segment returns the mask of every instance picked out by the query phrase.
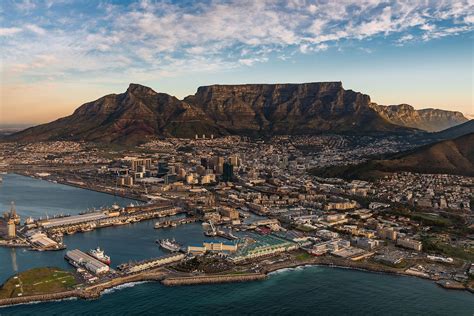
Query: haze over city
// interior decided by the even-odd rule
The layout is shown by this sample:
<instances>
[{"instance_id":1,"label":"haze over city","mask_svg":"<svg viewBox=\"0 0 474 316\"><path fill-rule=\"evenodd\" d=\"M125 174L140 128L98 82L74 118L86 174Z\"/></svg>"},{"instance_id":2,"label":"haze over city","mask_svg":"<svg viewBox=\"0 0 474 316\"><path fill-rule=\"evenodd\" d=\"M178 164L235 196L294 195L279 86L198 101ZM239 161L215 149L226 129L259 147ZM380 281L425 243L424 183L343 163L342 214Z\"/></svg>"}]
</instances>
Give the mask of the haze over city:
<instances>
[{"instance_id":1,"label":"haze over city","mask_svg":"<svg viewBox=\"0 0 474 316\"><path fill-rule=\"evenodd\" d=\"M463 112L468 115L474 113L473 106L472 50L473 6L470 1L346 1L342 2L322 1L103 1L15 1L5 0L0 8L1 82L0 124L44 123L69 114L81 104L111 93L119 93L125 90L130 82L136 82L181 98L193 94L199 86L213 84L310 82L325 81L342 81L345 88L369 94L374 102L385 105L407 103L419 109L430 107Z\"/></svg>"}]
</instances>

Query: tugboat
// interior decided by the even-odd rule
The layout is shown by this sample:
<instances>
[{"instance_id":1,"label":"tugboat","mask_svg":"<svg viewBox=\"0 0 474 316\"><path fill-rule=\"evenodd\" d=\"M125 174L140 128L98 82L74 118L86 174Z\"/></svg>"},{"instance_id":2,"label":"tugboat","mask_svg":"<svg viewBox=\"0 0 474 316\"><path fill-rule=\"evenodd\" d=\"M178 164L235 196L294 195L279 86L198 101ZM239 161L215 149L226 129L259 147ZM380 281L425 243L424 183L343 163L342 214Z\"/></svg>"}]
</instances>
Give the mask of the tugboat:
<instances>
[{"instance_id":1,"label":"tugboat","mask_svg":"<svg viewBox=\"0 0 474 316\"><path fill-rule=\"evenodd\" d=\"M100 261L105 264L110 265L111 261L109 256L105 255L104 251L100 249L100 247L95 248L97 249L93 249L88 252L89 255Z\"/></svg>"},{"instance_id":2,"label":"tugboat","mask_svg":"<svg viewBox=\"0 0 474 316\"><path fill-rule=\"evenodd\" d=\"M167 250L172 252L176 252L180 251L181 247L181 245L174 240L164 239L160 239L155 241L163 248Z\"/></svg>"}]
</instances>

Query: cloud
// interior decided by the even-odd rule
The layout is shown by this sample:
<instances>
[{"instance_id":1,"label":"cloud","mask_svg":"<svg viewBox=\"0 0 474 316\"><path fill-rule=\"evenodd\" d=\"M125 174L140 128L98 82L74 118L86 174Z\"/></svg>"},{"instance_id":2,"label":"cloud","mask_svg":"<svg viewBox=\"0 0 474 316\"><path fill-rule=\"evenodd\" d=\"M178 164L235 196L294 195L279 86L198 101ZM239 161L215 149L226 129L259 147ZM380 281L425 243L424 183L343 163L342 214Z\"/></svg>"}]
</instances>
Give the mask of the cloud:
<instances>
[{"instance_id":1,"label":"cloud","mask_svg":"<svg viewBox=\"0 0 474 316\"><path fill-rule=\"evenodd\" d=\"M408 35L405 35L401 37L397 40L397 42L399 45L403 45L404 43L409 42L415 39L415 36L411 34L406 34Z\"/></svg>"},{"instance_id":2,"label":"cloud","mask_svg":"<svg viewBox=\"0 0 474 316\"><path fill-rule=\"evenodd\" d=\"M12 27L8 28L0 28L0 36L9 36L13 35L22 31L22 29L17 27Z\"/></svg>"},{"instance_id":3,"label":"cloud","mask_svg":"<svg viewBox=\"0 0 474 316\"><path fill-rule=\"evenodd\" d=\"M258 62L264 62L268 61L268 58L264 57L262 58L249 58L239 59L238 61L241 65L250 66L251 66Z\"/></svg>"},{"instance_id":4,"label":"cloud","mask_svg":"<svg viewBox=\"0 0 474 316\"><path fill-rule=\"evenodd\" d=\"M9 27L0 28L2 39L2 50L0 54L5 68L32 79L53 78L59 80L84 78L96 76L111 78L127 74L154 76L171 75L175 72L213 71L238 67L248 67L277 58L283 60L294 59L297 54L311 54L322 53L330 48L341 50L346 41L359 50L369 53L367 41L380 39L391 45L402 45L407 42L426 41L448 36L456 36L473 30L473 5L468 0L434 1L347 0L341 1L297 0L283 1L277 0L245 1L241 0L216 0L208 2L196 1L185 5L179 2L159 1L141 1L128 4L100 2L95 10L87 10L73 1L37 3L32 1L15 2L11 10L23 11L8 18ZM54 56L54 60L41 60L42 56Z\"/></svg>"},{"instance_id":5,"label":"cloud","mask_svg":"<svg viewBox=\"0 0 474 316\"><path fill-rule=\"evenodd\" d=\"M16 6L18 10L23 11L28 11L32 10L36 8L36 4L34 1L30 0L22 0L24 1L19 1L15 3Z\"/></svg>"},{"instance_id":6,"label":"cloud","mask_svg":"<svg viewBox=\"0 0 474 316\"><path fill-rule=\"evenodd\" d=\"M29 24L25 25L25 28L30 31L36 34L40 35L44 35L46 34L46 30L43 28L37 25L33 24Z\"/></svg>"}]
</instances>

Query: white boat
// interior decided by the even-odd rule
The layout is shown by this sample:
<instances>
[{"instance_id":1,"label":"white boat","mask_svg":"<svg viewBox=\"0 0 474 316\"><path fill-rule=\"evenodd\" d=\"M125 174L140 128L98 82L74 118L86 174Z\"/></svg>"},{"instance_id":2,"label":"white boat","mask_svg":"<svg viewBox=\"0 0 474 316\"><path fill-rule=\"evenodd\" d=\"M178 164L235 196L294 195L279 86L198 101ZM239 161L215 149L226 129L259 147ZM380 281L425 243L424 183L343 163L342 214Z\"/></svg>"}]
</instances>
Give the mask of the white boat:
<instances>
[{"instance_id":1,"label":"white boat","mask_svg":"<svg viewBox=\"0 0 474 316\"><path fill-rule=\"evenodd\" d=\"M88 252L89 255L100 261L105 264L110 265L111 261L109 256L105 255L104 251L100 249L100 247L95 248L97 249L93 249Z\"/></svg>"},{"instance_id":2,"label":"white boat","mask_svg":"<svg viewBox=\"0 0 474 316\"><path fill-rule=\"evenodd\" d=\"M174 240L164 239L160 239L155 241L163 248L169 251L173 252L177 252L180 250L181 246L181 245Z\"/></svg>"}]
</instances>

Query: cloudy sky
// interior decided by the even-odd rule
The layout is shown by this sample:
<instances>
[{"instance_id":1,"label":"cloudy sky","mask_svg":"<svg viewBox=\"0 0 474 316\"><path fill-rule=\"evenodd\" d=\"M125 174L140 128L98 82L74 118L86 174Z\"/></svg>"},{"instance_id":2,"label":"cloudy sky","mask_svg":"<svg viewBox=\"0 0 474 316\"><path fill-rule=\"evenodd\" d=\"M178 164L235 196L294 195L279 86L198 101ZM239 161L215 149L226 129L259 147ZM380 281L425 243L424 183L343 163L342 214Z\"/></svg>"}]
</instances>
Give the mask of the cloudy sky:
<instances>
[{"instance_id":1,"label":"cloudy sky","mask_svg":"<svg viewBox=\"0 0 474 316\"><path fill-rule=\"evenodd\" d=\"M123 92L130 82L140 83L181 98L194 93L198 86L216 83L253 83L342 81L345 88L368 93L374 102L381 104L409 103L418 108L434 107L473 113L473 50L474 0L422 1L331 0L249 1L87 1L70 0L22 1L0 0L0 37L1 85L0 123L42 123L70 114L77 106L106 94Z\"/></svg>"}]
</instances>

